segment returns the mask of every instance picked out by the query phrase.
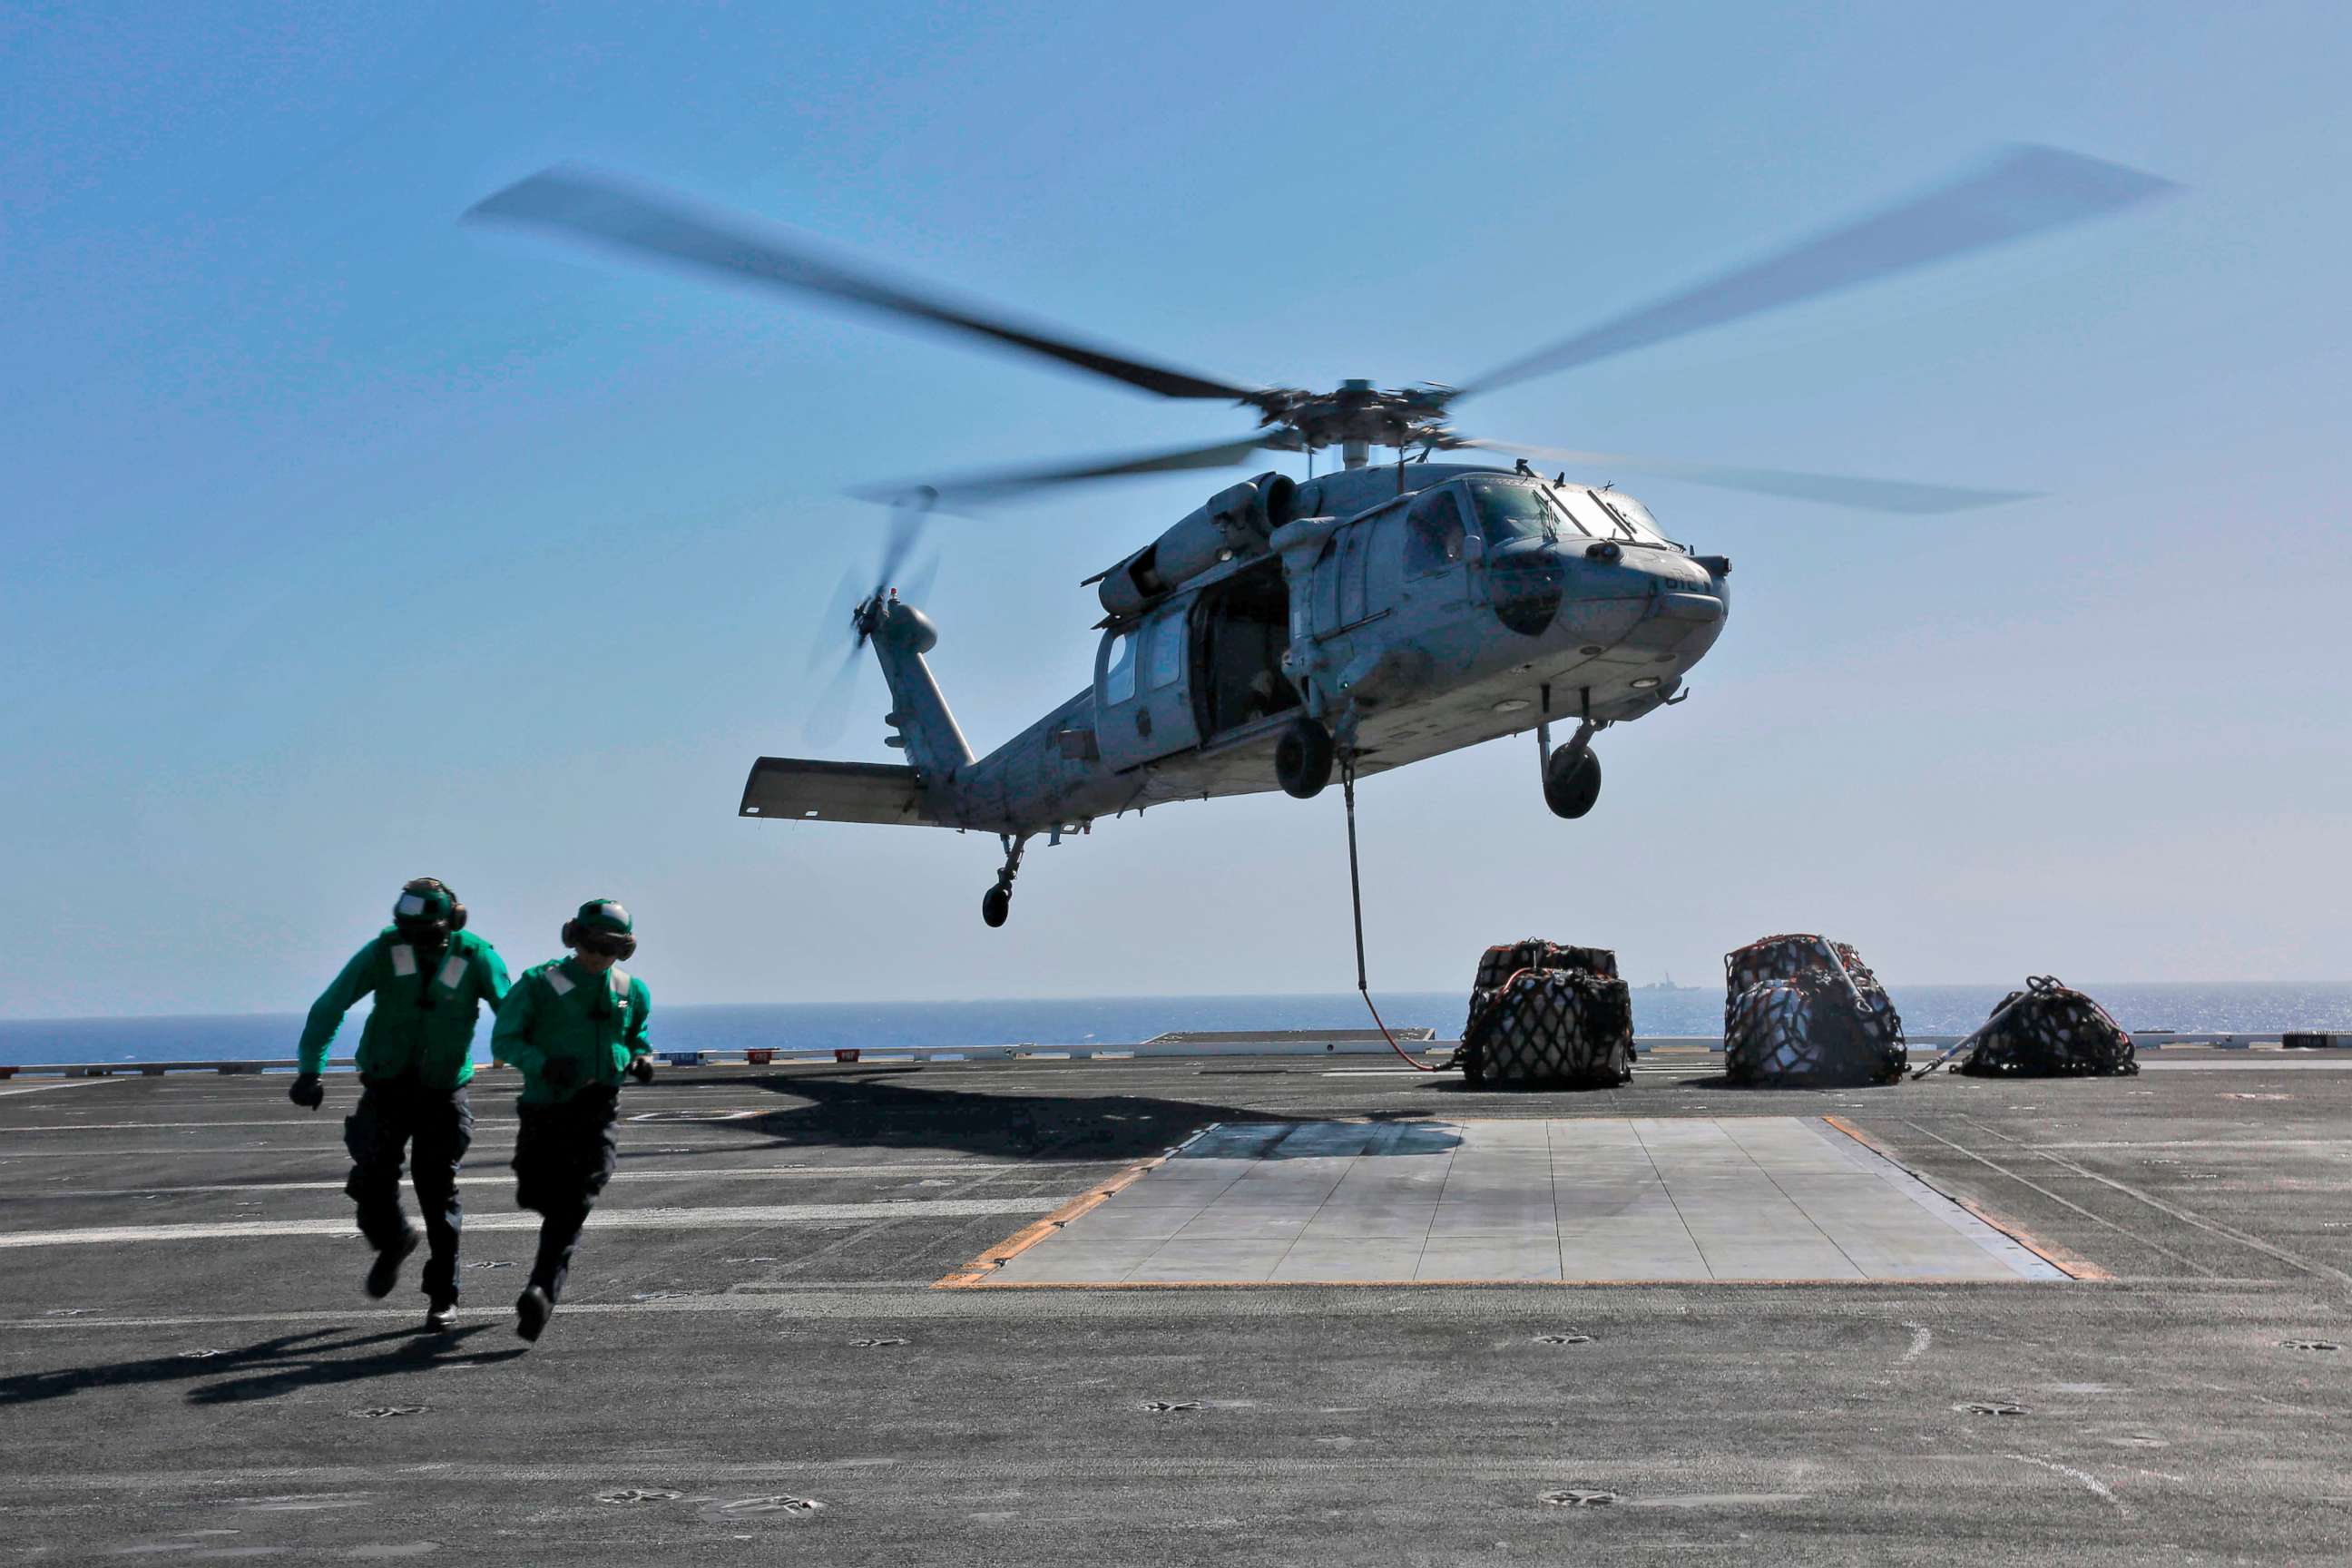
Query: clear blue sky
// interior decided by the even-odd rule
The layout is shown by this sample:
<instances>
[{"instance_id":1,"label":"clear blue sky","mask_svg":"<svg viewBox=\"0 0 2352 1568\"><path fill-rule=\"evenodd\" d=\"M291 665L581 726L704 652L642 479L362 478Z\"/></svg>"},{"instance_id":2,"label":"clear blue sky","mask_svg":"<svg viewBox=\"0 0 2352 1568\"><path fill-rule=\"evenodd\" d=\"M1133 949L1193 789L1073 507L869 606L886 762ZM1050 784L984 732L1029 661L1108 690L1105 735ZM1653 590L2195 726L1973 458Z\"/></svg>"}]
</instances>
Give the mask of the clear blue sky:
<instances>
[{"instance_id":1,"label":"clear blue sky","mask_svg":"<svg viewBox=\"0 0 2352 1568\"><path fill-rule=\"evenodd\" d=\"M1534 442L2046 490L2047 500L1945 520L1886 519L1654 482L1635 485L1677 536L1736 558L1734 616L1685 705L1604 737L1608 793L1581 824L1544 812L1531 742L1477 749L1370 783L1363 796L1375 984L1463 987L1478 947L1530 932L1617 946L1635 978L1711 979L1726 947L1778 929L1831 930L1897 980L2346 978L2352 936L2347 665L2352 23L2327 5L946 6L55 5L0 3L0 716L10 905L0 1016L270 1010L302 1005L415 873L446 877L518 965L550 955L568 906L609 892L637 910L646 976L668 1001L1344 989L1351 981L1340 805L1274 796L1167 810L1032 856L1008 929L977 921L997 847L980 835L740 823L732 813L751 758L800 751L813 620L879 521L841 492L864 480L1218 437L1235 418L455 220L474 199L550 162L583 159L784 221L913 272L1227 377L1301 384L1456 378L1969 163L2000 142L2042 141L2154 171L2188 187L2169 204L1498 395L1465 409L1481 433ZM1084 682L1097 610L1079 584L1200 499L1202 479L1076 492L983 524L945 523L936 667L967 731L984 748ZM880 757L880 681L871 674L840 755Z\"/></svg>"}]
</instances>

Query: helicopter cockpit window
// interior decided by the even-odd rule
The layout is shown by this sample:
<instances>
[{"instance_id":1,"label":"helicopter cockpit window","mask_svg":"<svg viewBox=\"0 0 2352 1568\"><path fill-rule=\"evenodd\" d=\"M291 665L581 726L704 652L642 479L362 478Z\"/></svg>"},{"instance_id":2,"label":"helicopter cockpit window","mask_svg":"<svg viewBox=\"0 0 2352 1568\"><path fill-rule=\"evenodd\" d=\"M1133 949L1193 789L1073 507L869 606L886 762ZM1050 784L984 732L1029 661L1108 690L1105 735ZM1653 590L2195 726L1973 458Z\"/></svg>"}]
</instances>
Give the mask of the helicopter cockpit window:
<instances>
[{"instance_id":1,"label":"helicopter cockpit window","mask_svg":"<svg viewBox=\"0 0 2352 1568\"><path fill-rule=\"evenodd\" d=\"M1671 543L1643 503L1629 495L1612 490L1599 492L1598 499L1639 538L1648 542Z\"/></svg>"},{"instance_id":2,"label":"helicopter cockpit window","mask_svg":"<svg viewBox=\"0 0 2352 1568\"><path fill-rule=\"evenodd\" d=\"M1561 492L1560 500L1590 531L1602 538L1648 544L1660 544L1668 542L1643 504L1629 496L1612 490L1573 487Z\"/></svg>"},{"instance_id":3,"label":"helicopter cockpit window","mask_svg":"<svg viewBox=\"0 0 2352 1568\"><path fill-rule=\"evenodd\" d=\"M1102 683L1102 699L1106 704L1115 704L1129 700L1135 694L1136 668L1136 633L1130 629L1114 633L1105 656Z\"/></svg>"},{"instance_id":4,"label":"helicopter cockpit window","mask_svg":"<svg viewBox=\"0 0 2352 1568\"><path fill-rule=\"evenodd\" d=\"M1185 618L1181 608L1161 614L1151 626L1148 679L1150 687L1155 689L1173 684L1182 672L1185 630Z\"/></svg>"},{"instance_id":5,"label":"helicopter cockpit window","mask_svg":"<svg viewBox=\"0 0 2352 1568\"><path fill-rule=\"evenodd\" d=\"M1557 534L1558 518L1539 490L1531 483L1496 477L1478 477L1468 481L1481 530L1490 549L1522 540L1552 538Z\"/></svg>"},{"instance_id":6,"label":"helicopter cockpit window","mask_svg":"<svg viewBox=\"0 0 2352 1568\"><path fill-rule=\"evenodd\" d=\"M1608 525L1610 521L1604 514L1597 513L1590 518L1580 514L1570 502L1567 494L1557 489L1546 489L1542 493L1556 514L1556 520L1562 525L1559 531L1571 540L1580 536L1595 536L1612 531Z\"/></svg>"},{"instance_id":7,"label":"helicopter cockpit window","mask_svg":"<svg viewBox=\"0 0 2352 1568\"><path fill-rule=\"evenodd\" d=\"M1455 495L1450 488L1426 491L1413 505L1407 518L1404 567L1407 575L1423 575L1445 570L1462 561L1465 531Z\"/></svg>"}]
</instances>

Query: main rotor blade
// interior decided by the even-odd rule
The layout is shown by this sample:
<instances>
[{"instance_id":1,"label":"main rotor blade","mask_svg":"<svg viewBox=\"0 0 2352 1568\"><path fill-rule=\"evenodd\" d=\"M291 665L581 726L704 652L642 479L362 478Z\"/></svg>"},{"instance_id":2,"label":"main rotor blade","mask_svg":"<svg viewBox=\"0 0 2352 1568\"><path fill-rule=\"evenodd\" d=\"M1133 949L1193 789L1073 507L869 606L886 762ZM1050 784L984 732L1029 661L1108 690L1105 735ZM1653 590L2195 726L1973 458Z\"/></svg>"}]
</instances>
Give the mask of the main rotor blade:
<instances>
[{"instance_id":1,"label":"main rotor blade","mask_svg":"<svg viewBox=\"0 0 2352 1568\"><path fill-rule=\"evenodd\" d=\"M803 242L752 230L740 222L592 172L558 168L536 174L478 202L464 215L470 220L500 220L564 232L619 249L670 260L742 280L793 289L978 335L1171 398L1206 398L1248 402L1253 390L1083 344L1043 326L1030 326L952 302L910 284L887 281L874 273L824 259Z\"/></svg>"},{"instance_id":2,"label":"main rotor blade","mask_svg":"<svg viewBox=\"0 0 2352 1568\"><path fill-rule=\"evenodd\" d=\"M2133 169L2048 147L2027 145L2011 149L1979 170L1823 232L1776 253L1505 364L1464 386L1457 398L1580 365L2122 209L2178 188L2170 182Z\"/></svg>"},{"instance_id":3,"label":"main rotor blade","mask_svg":"<svg viewBox=\"0 0 2352 1568\"><path fill-rule=\"evenodd\" d=\"M933 552L916 563L908 574L906 582L899 587L899 596L902 602L911 604L919 609L923 608L927 604L940 567L940 556Z\"/></svg>"},{"instance_id":4,"label":"main rotor blade","mask_svg":"<svg viewBox=\"0 0 2352 1568\"><path fill-rule=\"evenodd\" d=\"M924 532L930 511L939 500L939 492L930 486L919 486L910 492L902 493L894 508L885 547L878 564L872 592L877 595L894 584L899 573Z\"/></svg>"},{"instance_id":5,"label":"main rotor blade","mask_svg":"<svg viewBox=\"0 0 2352 1568\"><path fill-rule=\"evenodd\" d=\"M2032 499L2038 492L1990 489L1721 465L1679 459L1571 450L1474 439L1460 445L1570 464L1666 478L1717 488L1780 496L1862 510L1920 515L1946 513Z\"/></svg>"},{"instance_id":6,"label":"main rotor blade","mask_svg":"<svg viewBox=\"0 0 2352 1568\"><path fill-rule=\"evenodd\" d=\"M941 480L929 487L940 506L1003 500L1025 491L1064 484L1142 474L1225 467L1238 463L1261 447L1282 448L1286 437L1283 431L1270 431L1209 446L1097 459L1073 465L992 472ZM906 494L905 487L873 487L852 493L869 500L891 500Z\"/></svg>"}]
</instances>

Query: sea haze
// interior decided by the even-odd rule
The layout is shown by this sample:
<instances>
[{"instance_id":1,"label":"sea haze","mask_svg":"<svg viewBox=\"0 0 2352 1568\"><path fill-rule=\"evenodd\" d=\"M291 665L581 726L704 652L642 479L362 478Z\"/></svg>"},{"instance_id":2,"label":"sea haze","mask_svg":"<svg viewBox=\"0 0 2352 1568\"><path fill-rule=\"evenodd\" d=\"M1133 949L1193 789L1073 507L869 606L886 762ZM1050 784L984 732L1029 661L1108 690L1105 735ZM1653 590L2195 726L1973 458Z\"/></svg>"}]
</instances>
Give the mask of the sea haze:
<instances>
[{"instance_id":1,"label":"sea haze","mask_svg":"<svg viewBox=\"0 0 2352 1568\"><path fill-rule=\"evenodd\" d=\"M1357 1028L1370 1023L1360 999L1352 993L1296 995L1084 998L948 1002L661 1005L657 990L651 1031L656 1048L672 1050L954 1048L1015 1044L1085 1047L1132 1044L1168 1031ZM291 1058L302 1023L299 1014L0 1022L0 1065ZM2255 1032L2293 1028L2352 1031L2352 982L2303 984L2123 984L2085 987L2128 1029ZM1907 1029L1916 1035L1956 1034L1976 1026L2012 987L1999 985L1898 985L1890 987ZM1637 1037L1720 1035L1723 996L1718 989L1636 989L1633 994ZM1392 1027L1427 1026L1445 1039L1457 1036L1467 1004L1464 993L1375 994L1383 1016ZM331 1054L346 1057L355 1048L364 1007L347 1019ZM475 1043L478 1058L486 1057L488 1014Z\"/></svg>"}]
</instances>

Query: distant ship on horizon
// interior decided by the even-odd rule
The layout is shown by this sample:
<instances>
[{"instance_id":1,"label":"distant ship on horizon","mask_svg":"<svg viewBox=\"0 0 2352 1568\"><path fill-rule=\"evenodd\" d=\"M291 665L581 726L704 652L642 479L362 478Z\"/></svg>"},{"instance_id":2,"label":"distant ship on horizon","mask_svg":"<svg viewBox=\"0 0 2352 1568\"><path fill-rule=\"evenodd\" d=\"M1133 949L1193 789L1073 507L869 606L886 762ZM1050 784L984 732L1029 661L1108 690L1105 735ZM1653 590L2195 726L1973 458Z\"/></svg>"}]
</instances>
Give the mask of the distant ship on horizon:
<instances>
[{"instance_id":1,"label":"distant ship on horizon","mask_svg":"<svg viewBox=\"0 0 2352 1568\"><path fill-rule=\"evenodd\" d=\"M1662 981L1644 984L1633 989L1645 992L1675 992L1684 989L1674 981L1669 971Z\"/></svg>"}]
</instances>

